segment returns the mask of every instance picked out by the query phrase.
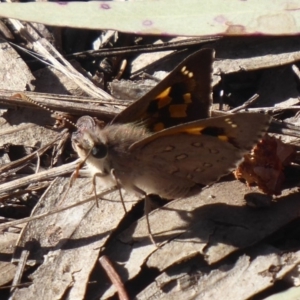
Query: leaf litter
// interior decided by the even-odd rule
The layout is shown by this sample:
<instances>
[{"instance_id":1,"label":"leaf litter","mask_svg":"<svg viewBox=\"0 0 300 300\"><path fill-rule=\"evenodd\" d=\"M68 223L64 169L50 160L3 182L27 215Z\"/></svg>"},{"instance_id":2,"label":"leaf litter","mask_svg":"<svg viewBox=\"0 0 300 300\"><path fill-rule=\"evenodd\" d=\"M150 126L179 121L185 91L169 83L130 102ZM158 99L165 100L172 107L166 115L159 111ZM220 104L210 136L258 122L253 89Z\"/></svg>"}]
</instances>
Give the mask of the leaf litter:
<instances>
[{"instance_id":1,"label":"leaf litter","mask_svg":"<svg viewBox=\"0 0 300 300\"><path fill-rule=\"evenodd\" d=\"M51 120L46 113L19 102L17 111L7 99L17 91L24 91L26 86L35 91L30 72L27 78L19 77L20 71L15 74L15 67L5 71L6 89L0 95L3 112L1 116L1 147L3 155L7 153L8 144L32 148L39 153L27 157L18 170L14 169L9 173L10 164L2 174L6 176L0 188L3 199L1 210L2 223L16 219L21 206L27 206L35 216L90 198L90 202L28 223L24 226L11 227L3 231L1 240L2 252L11 256L13 264L6 261L1 262L1 273L5 274L10 266L10 278L2 281L2 285L15 284L10 295L15 299L31 299L35 297L47 299L114 299L116 290L98 264L99 256L106 255L119 275L130 298L145 299L221 299L245 299L256 296L261 298L274 294L271 288L279 282L285 282L285 289L297 285L297 267L299 263L299 242L297 232L299 209L299 170L296 154L286 168L280 169L286 176L278 196L274 196L270 206L256 209L245 205L245 196L259 191L229 177L205 189L198 196L173 201L150 213L151 228L160 246L156 248L149 240L145 218L141 217L135 222L125 215L117 191L110 194L108 199L99 201L98 208L91 193L91 178L77 178L69 190L70 175L77 165L64 167L65 162L73 155L67 142L60 149L56 139L58 130L50 129ZM275 104L294 99L293 106L281 107L274 112L281 121L297 112L299 81L292 66L297 66L297 52L300 46L294 37L267 38L221 39L208 46L216 49L218 59L214 66L214 92L216 100L221 86L224 94L225 105L232 107L241 105L255 92L259 92L259 100L249 110L273 111ZM66 62L59 66L53 63L57 52L52 49L54 56L50 54L52 64L79 86L80 94L75 97L55 95L55 84L52 94L45 97L56 99L59 112L64 110L70 99L85 109L93 111L87 97L102 98L102 102L93 105L99 112L98 116L106 121L122 109L123 102L101 91ZM132 195L124 195L128 212L138 199ZM59 94L63 89L72 94L58 76L57 83ZM31 186L37 182L46 183L36 190ZM29 72L22 59L18 59L21 68ZM20 86L10 85L11 80L22 81ZM289 141L297 151L297 139ZM7 42L4 48L14 51ZM45 153L38 152L43 146L47 149ZM138 205L132 211L142 211ZM259 294L268 288L270 293ZM38 50L44 55L50 56L43 50ZM54 156L57 163L52 167ZM36 168L39 160L41 167ZM13 207L14 213L8 211ZM67 197L63 197L68 189ZM271 48L275 53L270 54Z\"/></svg>"}]
</instances>

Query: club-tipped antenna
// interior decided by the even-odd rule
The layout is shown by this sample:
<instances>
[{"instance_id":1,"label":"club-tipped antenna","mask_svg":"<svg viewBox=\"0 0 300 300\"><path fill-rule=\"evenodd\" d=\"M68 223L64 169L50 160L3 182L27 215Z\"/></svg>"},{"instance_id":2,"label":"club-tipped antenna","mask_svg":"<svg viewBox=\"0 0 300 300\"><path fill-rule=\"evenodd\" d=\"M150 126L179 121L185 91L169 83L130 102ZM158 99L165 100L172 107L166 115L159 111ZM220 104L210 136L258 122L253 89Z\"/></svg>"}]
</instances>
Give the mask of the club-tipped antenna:
<instances>
[{"instance_id":1,"label":"club-tipped antenna","mask_svg":"<svg viewBox=\"0 0 300 300\"><path fill-rule=\"evenodd\" d=\"M11 96L11 98L15 98L24 100L29 102L41 108L50 112L51 113L56 115L66 122L70 124L76 128L78 129L77 125L73 122L60 113L51 109L44 105L34 100L30 97L23 93L18 93Z\"/></svg>"}]
</instances>

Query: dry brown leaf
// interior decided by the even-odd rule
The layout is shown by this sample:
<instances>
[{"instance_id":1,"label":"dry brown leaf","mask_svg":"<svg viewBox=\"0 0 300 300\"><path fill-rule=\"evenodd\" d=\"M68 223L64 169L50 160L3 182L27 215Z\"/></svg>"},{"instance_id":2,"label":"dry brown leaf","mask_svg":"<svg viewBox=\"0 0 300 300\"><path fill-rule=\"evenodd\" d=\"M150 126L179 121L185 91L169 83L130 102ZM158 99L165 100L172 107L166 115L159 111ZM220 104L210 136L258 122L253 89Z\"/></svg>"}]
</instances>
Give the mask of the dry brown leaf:
<instances>
[{"instance_id":1,"label":"dry brown leaf","mask_svg":"<svg viewBox=\"0 0 300 300\"><path fill-rule=\"evenodd\" d=\"M280 139L266 135L253 149L250 153L244 156L244 160L234 172L236 178L245 180L250 187L255 184L265 193L271 195L280 195L285 177L283 171L284 171L284 167L290 163L296 152L294 146L283 143Z\"/></svg>"}]
</instances>

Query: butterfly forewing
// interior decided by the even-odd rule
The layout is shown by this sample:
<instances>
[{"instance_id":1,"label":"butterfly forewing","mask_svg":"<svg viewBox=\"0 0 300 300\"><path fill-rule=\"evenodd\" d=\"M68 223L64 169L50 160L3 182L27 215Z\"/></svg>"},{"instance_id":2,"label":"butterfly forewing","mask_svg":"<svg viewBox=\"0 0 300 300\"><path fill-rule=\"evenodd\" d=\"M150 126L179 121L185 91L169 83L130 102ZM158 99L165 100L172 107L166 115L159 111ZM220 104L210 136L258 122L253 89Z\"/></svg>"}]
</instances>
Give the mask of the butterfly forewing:
<instances>
[{"instance_id":1,"label":"butterfly forewing","mask_svg":"<svg viewBox=\"0 0 300 300\"><path fill-rule=\"evenodd\" d=\"M211 104L211 81L212 65L215 52L211 49L203 49L191 55L181 63L163 80L155 87L146 94L123 111L113 120L113 123L124 123L142 121L152 131L157 131L180 124L209 117L209 112Z\"/></svg>"}]
</instances>

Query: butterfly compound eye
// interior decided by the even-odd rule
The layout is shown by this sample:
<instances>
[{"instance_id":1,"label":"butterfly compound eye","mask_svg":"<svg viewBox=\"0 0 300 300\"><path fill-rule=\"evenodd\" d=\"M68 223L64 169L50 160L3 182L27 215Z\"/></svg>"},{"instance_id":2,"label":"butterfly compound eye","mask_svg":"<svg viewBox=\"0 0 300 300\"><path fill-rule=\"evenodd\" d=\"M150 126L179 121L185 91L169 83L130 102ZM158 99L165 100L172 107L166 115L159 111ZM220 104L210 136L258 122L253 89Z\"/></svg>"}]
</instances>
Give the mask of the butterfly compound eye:
<instances>
[{"instance_id":1,"label":"butterfly compound eye","mask_svg":"<svg viewBox=\"0 0 300 300\"><path fill-rule=\"evenodd\" d=\"M106 145L102 144L97 144L99 145L96 145L92 148L91 153L93 157L97 158L101 159L99 158L104 158L107 154L107 149Z\"/></svg>"}]
</instances>

